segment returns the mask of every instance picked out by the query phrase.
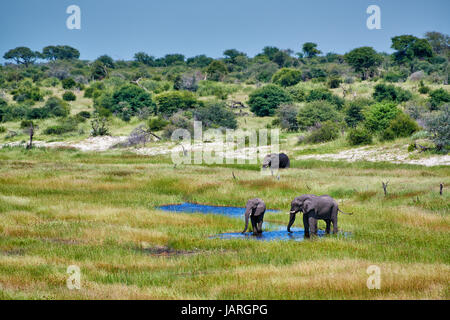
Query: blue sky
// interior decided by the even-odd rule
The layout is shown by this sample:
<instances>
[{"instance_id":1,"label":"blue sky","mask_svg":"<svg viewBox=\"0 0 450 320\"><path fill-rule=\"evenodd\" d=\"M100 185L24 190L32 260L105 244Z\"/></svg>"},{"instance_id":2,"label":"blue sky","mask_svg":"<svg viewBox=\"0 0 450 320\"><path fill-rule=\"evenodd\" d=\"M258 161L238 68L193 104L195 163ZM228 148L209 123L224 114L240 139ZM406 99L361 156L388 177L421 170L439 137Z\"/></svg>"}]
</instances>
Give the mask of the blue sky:
<instances>
[{"instance_id":1,"label":"blue sky","mask_svg":"<svg viewBox=\"0 0 450 320\"><path fill-rule=\"evenodd\" d=\"M1 58L6 50L19 46L27 46L37 51L48 45L67 44L80 50L82 59L93 59L105 53L116 59L131 59L136 52L143 51L158 57L168 53L182 53L188 57L203 53L213 57L221 57L224 49L235 48L252 56L260 52L264 46L269 45L300 51L302 43L310 41L318 43L319 49L325 52L345 53L356 47L371 46L378 51L392 52L390 38L395 35L410 34L421 36L428 30L450 34L450 0L430 0L424 1L408 0L306 0L114 0L2 0L0 11L0 62L5 61ZM368 30L366 26L366 9L371 3L381 7L381 30ZM81 30L70 30L66 28L66 8L73 3L81 8Z\"/></svg>"}]
</instances>

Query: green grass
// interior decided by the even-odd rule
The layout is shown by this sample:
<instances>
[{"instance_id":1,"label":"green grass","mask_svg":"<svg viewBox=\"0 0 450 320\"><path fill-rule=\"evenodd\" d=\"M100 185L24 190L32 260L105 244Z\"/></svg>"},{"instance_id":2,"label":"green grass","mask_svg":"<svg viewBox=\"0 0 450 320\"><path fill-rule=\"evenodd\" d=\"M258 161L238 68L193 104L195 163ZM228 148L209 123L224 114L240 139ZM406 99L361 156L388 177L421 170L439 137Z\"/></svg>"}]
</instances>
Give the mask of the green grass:
<instances>
[{"instance_id":1,"label":"green grass","mask_svg":"<svg viewBox=\"0 0 450 320\"><path fill-rule=\"evenodd\" d=\"M292 169L282 172L280 180L261 176L256 165L236 165L182 166L174 168L168 156L146 157L126 152L86 153L71 150L3 148L0 154L0 299L105 299L109 298L164 299L331 299L403 299L420 298L449 299L450 195L445 188L443 197L438 194L439 183L450 184L450 169L446 167L427 167L381 163L364 163L325 162L314 160L292 162ZM290 200L303 193L330 194L340 201L341 210L354 212L353 216L339 215L339 228L352 234L348 237L331 237L305 242L268 242L210 239L213 234L239 231L243 228L241 220L212 215L169 213L155 209L157 205L187 201L220 205L244 206L249 198L258 196L264 199L268 208L281 209L280 213L266 215L265 221L287 224ZM82 290L66 289L67 266L77 264L82 270ZM368 290L366 269L371 264L379 265L382 273L382 286L380 290ZM388 197L383 196L381 180L389 180ZM299 216L294 226L303 226Z\"/></svg>"}]
</instances>

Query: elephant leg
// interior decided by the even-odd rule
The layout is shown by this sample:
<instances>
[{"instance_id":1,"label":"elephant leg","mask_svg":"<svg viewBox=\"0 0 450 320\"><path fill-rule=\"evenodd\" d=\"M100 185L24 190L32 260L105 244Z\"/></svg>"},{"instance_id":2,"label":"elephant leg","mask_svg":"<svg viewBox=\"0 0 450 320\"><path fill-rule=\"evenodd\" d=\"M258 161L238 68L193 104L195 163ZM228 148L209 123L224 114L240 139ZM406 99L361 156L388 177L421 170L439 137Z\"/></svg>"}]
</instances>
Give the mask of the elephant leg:
<instances>
[{"instance_id":1,"label":"elephant leg","mask_svg":"<svg viewBox=\"0 0 450 320\"><path fill-rule=\"evenodd\" d=\"M257 223L257 231L258 233L262 233L262 227L263 221L261 221Z\"/></svg>"},{"instance_id":2,"label":"elephant leg","mask_svg":"<svg viewBox=\"0 0 450 320\"><path fill-rule=\"evenodd\" d=\"M332 220L328 219L324 221L326 222L326 234L330 234L331 221Z\"/></svg>"},{"instance_id":3,"label":"elephant leg","mask_svg":"<svg viewBox=\"0 0 450 320\"><path fill-rule=\"evenodd\" d=\"M334 216L332 220L333 226L333 234L336 234L338 231L337 216L335 218Z\"/></svg>"},{"instance_id":4,"label":"elephant leg","mask_svg":"<svg viewBox=\"0 0 450 320\"><path fill-rule=\"evenodd\" d=\"M253 234L256 234L258 231L257 224L256 220L254 216L252 216L251 219L252 226L252 230Z\"/></svg>"},{"instance_id":5,"label":"elephant leg","mask_svg":"<svg viewBox=\"0 0 450 320\"><path fill-rule=\"evenodd\" d=\"M310 236L310 232L309 219L307 214L303 214L304 233L304 237L307 238L311 237Z\"/></svg>"},{"instance_id":6,"label":"elephant leg","mask_svg":"<svg viewBox=\"0 0 450 320\"><path fill-rule=\"evenodd\" d=\"M314 236L318 235L317 234L317 220L313 217L309 217L309 219L310 233Z\"/></svg>"}]
</instances>

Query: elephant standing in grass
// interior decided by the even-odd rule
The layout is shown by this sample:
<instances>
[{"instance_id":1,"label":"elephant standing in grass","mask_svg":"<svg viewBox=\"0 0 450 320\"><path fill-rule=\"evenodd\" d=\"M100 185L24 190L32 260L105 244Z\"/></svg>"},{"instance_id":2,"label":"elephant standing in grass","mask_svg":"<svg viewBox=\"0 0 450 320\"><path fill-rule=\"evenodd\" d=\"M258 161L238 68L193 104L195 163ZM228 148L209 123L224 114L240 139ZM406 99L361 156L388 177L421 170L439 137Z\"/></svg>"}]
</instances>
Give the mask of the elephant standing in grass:
<instances>
[{"instance_id":1,"label":"elephant standing in grass","mask_svg":"<svg viewBox=\"0 0 450 320\"><path fill-rule=\"evenodd\" d=\"M245 233L248 227L249 217L251 220L253 233L254 235L262 233L262 227L264 215L266 208L264 201L258 198L248 200L246 205L245 218L245 227L242 233Z\"/></svg>"},{"instance_id":2,"label":"elephant standing in grass","mask_svg":"<svg viewBox=\"0 0 450 320\"><path fill-rule=\"evenodd\" d=\"M265 168L278 169L282 169L289 168L290 166L290 162L289 158L286 154L282 153L278 154L273 153L265 156L263 160L262 167Z\"/></svg>"},{"instance_id":3,"label":"elephant standing in grass","mask_svg":"<svg viewBox=\"0 0 450 320\"><path fill-rule=\"evenodd\" d=\"M345 214L353 214L351 213L346 213L340 210L336 201L331 197L327 195L318 196L310 194L305 194L294 199L291 204L290 215L290 220L287 228L287 232L291 232L289 228L293 225L297 212L303 212L303 219L305 238L309 238L310 234L317 235L317 220L320 219L326 221L326 234L330 234L331 223L333 223L333 233L337 233L338 229L337 216L339 211Z\"/></svg>"}]
</instances>

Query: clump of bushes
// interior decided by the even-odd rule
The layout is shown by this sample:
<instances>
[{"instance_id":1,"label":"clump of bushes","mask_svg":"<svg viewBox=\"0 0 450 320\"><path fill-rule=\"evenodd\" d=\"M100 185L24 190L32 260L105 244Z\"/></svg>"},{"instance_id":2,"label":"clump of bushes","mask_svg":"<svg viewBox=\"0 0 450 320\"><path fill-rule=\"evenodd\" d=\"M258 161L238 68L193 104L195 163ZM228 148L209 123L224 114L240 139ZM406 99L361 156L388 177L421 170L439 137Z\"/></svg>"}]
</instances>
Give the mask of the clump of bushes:
<instances>
[{"instance_id":1,"label":"clump of bushes","mask_svg":"<svg viewBox=\"0 0 450 320\"><path fill-rule=\"evenodd\" d=\"M310 135L306 137L305 142L314 143L320 143L334 140L338 138L339 136L339 126L334 122L330 120L323 123L317 124L315 128L311 131Z\"/></svg>"},{"instance_id":2,"label":"clump of bushes","mask_svg":"<svg viewBox=\"0 0 450 320\"><path fill-rule=\"evenodd\" d=\"M399 137L407 137L418 131L420 129L417 123L407 115L403 112L399 112L395 118L391 120L389 125L387 129L383 131L381 136L382 140L392 140Z\"/></svg>"},{"instance_id":3,"label":"clump of bushes","mask_svg":"<svg viewBox=\"0 0 450 320\"><path fill-rule=\"evenodd\" d=\"M286 130L289 131L298 131L299 127L299 125L297 119L298 113L298 109L296 106L289 104L285 104L281 106L280 106L276 114L277 118L273 121L272 125L280 125L281 128Z\"/></svg>"},{"instance_id":4,"label":"clump of bushes","mask_svg":"<svg viewBox=\"0 0 450 320\"><path fill-rule=\"evenodd\" d=\"M321 88L317 89L312 89L307 95L305 100L308 102L319 101L326 101L336 106L336 107L339 111L343 106L345 102L345 100L333 94L329 89L324 88Z\"/></svg>"},{"instance_id":5,"label":"clump of bushes","mask_svg":"<svg viewBox=\"0 0 450 320\"><path fill-rule=\"evenodd\" d=\"M65 133L72 132L77 130L78 124L77 120L74 118L70 117L61 121L59 124L52 126L49 127L44 130L44 134L51 135L60 135Z\"/></svg>"},{"instance_id":6,"label":"clump of bushes","mask_svg":"<svg viewBox=\"0 0 450 320\"><path fill-rule=\"evenodd\" d=\"M192 92L186 91L168 91L170 92L165 92L158 95L155 98L157 108L156 109L158 114L161 114L169 117L180 110L187 110L193 108L202 107L202 102L197 100L195 96Z\"/></svg>"},{"instance_id":7,"label":"clump of bushes","mask_svg":"<svg viewBox=\"0 0 450 320\"><path fill-rule=\"evenodd\" d=\"M4 126L0 126L0 133L5 133L6 132L6 128Z\"/></svg>"},{"instance_id":8,"label":"clump of bushes","mask_svg":"<svg viewBox=\"0 0 450 320\"><path fill-rule=\"evenodd\" d=\"M63 100L66 101L75 101L76 99L76 95L72 92L70 91L66 91L62 96Z\"/></svg>"},{"instance_id":9,"label":"clump of bushes","mask_svg":"<svg viewBox=\"0 0 450 320\"><path fill-rule=\"evenodd\" d=\"M350 145L354 146L359 145L364 145L371 144L372 142L373 137L371 132L365 127L361 125L351 129L348 134L347 139Z\"/></svg>"},{"instance_id":10,"label":"clump of bushes","mask_svg":"<svg viewBox=\"0 0 450 320\"><path fill-rule=\"evenodd\" d=\"M293 86L294 85L298 83L302 80L302 73L300 70L289 68L282 68L275 73L272 78L272 82L283 87Z\"/></svg>"},{"instance_id":11,"label":"clump of bushes","mask_svg":"<svg viewBox=\"0 0 450 320\"><path fill-rule=\"evenodd\" d=\"M365 114L366 119L365 124L368 129L373 132L377 132L386 129L389 125L391 120L395 118L400 111L398 109L395 103L377 103L371 106Z\"/></svg>"},{"instance_id":12,"label":"clump of bushes","mask_svg":"<svg viewBox=\"0 0 450 320\"><path fill-rule=\"evenodd\" d=\"M261 117L266 116L273 116L276 110L279 106L283 104L292 102L292 97L282 88L274 84L270 84L258 89L253 92L249 97L248 103L252 112Z\"/></svg>"},{"instance_id":13,"label":"clump of bushes","mask_svg":"<svg viewBox=\"0 0 450 320\"><path fill-rule=\"evenodd\" d=\"M226 109L225 104L220 102L218 104L217 102L208 104L204 107L196 109L194 112L194 117L196 121L201 121L205 128L222 128L237 129L237 122L235 114L231 110Z\"/></svg>"},{"instance_id":14,"label":"clump of bushes","mask_svg":"<svg viewBox=\"0 0 450 320\"><path fill-rule=\"evenodd\" d=\"M392 85L383 84L379 84L375 86L375 90L373 94L373 97L375 100L380 102L385 100L389 101L393 101L398 103L410 100L412 97L412 93L399 87Z\"/></svg>"},{"instance_id":15,"label":"clump of bushes","mask_svg":"<svg viewBox=\"0 0 450 320\"><path fill-rule=\"evenodd\" d=\"M330 103L326 101L315 101L305 105L299 112L297 118L299 129L303 130L313 126L317 123L321 123L330 120L336 121L341 119L341 115L337 112L334 106Z\"/></svg>"},{"instance_id":16,"label":"clump of bushes","mask_svg":"<svg viewBox=\"0 0 450 320\"><path fill-rule=\"evenodd\" d=\"M50 97L44 106L40 108L34 108L30 109L27 115L27 119L43 119L53 117L64 117L69 116L70 110L66 102L56 97Z\"/></svg>"},{"instance_id":17,"label":"clump of bushes","mask_svg":"<svg viewBox=\"0 0 450 320\"><path fill-rule=\"evenodd\" d=\"M169 121L168 121L164 119L160 116L154 118L150 118L147 124L147 125L150 131L159 131L163 129L164 129L165 126L169 124Z\"/></svg>"},{"instance_id":18,"label":"clump of bushes","mask_svg":"<svg viewBox=\"0 0 450 320\"><path fill-rule=\"evenodd\" d=\"M429 93L430 99L431 110L437 110L439 106L450 102L450 93L445 90L446 89L441 88L432 91Z\"/></svg>"}]
</instances>

